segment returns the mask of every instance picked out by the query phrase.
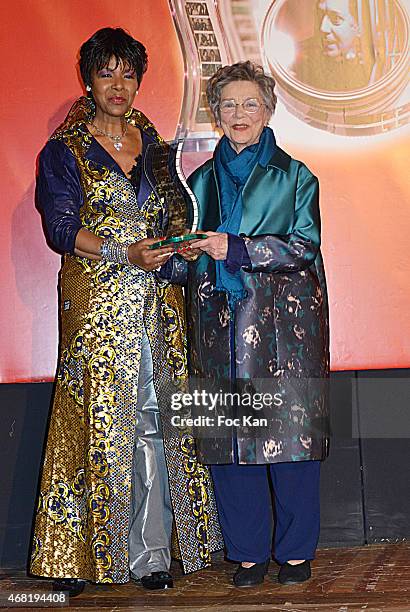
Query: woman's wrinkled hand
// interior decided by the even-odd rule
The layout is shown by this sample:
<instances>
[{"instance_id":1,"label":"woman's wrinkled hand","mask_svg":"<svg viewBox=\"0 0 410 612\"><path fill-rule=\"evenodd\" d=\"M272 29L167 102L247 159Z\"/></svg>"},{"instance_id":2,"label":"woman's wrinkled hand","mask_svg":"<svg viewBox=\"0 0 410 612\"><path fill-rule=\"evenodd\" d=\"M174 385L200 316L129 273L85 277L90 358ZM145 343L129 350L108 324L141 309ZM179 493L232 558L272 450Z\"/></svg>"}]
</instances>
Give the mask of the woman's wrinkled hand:
<instances>
[{"instance_id":1,"label":"woman's wrinkled hand","mask_svg":"<svg viewBox=\"0 0 410 612\"><path fill-rule=\"evenodd\" d=\"M145 238L130 245L128 251L128 256L130 263L137 266L147 272L155 270L161 267L172 255L174 251L173 246L166 246L155 249L149 249L149 246L165 238L157 237L155 238Z\"/></svg>"},{"instance_id":2,"label":"woman's wrinkled hand","mask_svg":"<svg viewBox=\"0 0 410 612\"><path fill-rule=\"evenodd\" d=\"M207 239L196 240L191 243L193 249L205 252L215 260L224 260L227 258L228 246L228 234L226 233L208 231L203 233L207 234Z\"/></svg>"}]
</instances>

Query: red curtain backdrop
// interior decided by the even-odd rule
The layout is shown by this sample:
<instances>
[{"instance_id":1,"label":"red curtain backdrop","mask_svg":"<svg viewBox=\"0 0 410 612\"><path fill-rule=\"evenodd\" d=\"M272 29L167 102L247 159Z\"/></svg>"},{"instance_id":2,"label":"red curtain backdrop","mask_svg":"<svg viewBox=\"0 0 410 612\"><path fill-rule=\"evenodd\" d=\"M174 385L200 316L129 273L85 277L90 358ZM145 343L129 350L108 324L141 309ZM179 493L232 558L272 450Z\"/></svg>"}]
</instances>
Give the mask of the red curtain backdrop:
<instances>
[{"instance_id":1,"label":"red curtain backdrop","mask_svg":"<svg viewBox=\"0 0 410 612\"><path fill-rule=\"evenodd\" d=\"M182 102L184 69L182 54L167 0L14 0L1 3L2 73L3 92L1 100L0 129L1 216L0 231L1 266L0 329L0 382L36 381L52 379L56 367L58 335L57 286L60 257L47 246L34 200L36 157L51 132L61 121L72 103L82 92L76 70L77 53L82 42L98 29L107 25L123 27L146 45L149 53L149 67L136 103L154 122L164 138L174 138ZM294 156L304 161L320 178L323 227L323 248L328 279L331 309L332 367L338 369L410 367L410 274L409 241L410 228L408 126L382 137L354 138L344 147L308 141L298 135L297 126L281 123L280 109L273 125L280 144Z\"/></svg>"}]
</instances>

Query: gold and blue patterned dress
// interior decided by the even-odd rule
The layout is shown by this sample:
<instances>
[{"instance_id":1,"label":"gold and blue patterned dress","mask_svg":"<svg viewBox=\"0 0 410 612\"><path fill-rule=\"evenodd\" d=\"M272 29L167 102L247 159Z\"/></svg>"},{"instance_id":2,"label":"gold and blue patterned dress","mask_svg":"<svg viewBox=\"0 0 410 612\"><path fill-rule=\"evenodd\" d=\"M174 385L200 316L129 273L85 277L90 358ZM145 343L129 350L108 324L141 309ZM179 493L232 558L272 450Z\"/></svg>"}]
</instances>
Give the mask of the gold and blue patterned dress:
<instances>
[{"instance_id":1,"label":"gold and blue patterned dress","mask_svg":"<svg viewBox=\"0 0 410 612\"><path fill-rule=\"evenodd\" d=\"M181 559L186 573L209 565L211 551L221 548L221 539L208 470L197 462L194 441L189 431L177 431L170 426L170 395L186 383L186 350L182 292L180 288L136 267L77 257L72 253L76 232L83 227L102 237L114 237L120 242L129 244L144 238L164 235L167 218L167 203L150 169L145 167L139 195L130 180L87 130L86 124L93 115L92 104L81 97L74 105L61 127L56 130L40 157L40 190L45 203L45 217L51 240L65 252L61 276L61 339L59 364L42 474L33 542L31 573L42 576L82 578L96 582L127 582L130 576L128 535L130 521L134 452L139 399L138 387L143 339L148 338L152 357L155 392L158 404L174 519L173 553ZM153 126L141 112L132 109L126 119L141 130L144 146L155 142L159 150L167 148ZM57 161L63 170L51 172L46 156ZM52 223L48 223L46 206L54 206ZM79 223L72 212L79 202Z\"/></svg>"}]
</instances>

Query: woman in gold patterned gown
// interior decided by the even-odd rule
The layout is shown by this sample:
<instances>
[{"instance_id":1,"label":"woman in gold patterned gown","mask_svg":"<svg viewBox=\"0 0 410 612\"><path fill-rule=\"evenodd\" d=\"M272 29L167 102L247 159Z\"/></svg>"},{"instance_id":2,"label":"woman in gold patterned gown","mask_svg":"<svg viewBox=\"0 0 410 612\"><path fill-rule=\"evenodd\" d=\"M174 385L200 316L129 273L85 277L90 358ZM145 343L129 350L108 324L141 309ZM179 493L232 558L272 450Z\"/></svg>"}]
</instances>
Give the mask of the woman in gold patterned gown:
<instances>
[{"instance_id":1,"label":"woman in gold patterned gown","mask_svg":"<svg viewBox=\"0 0 410 612\"><path fill-rule=\"evenodd\" d=\"M95 33L80 49L80 71L89 96L80 98L40 154L37 194L51 243L65 255L61 275L61 344L53 408L50 421L35 524L31 568L32 574L54 578L54 589L69 591L72 596L81 592L86 580L98 583L123 583L133 578L149 589L171 588L170 561L172 532L173 551L187 572L209 565L211 551L222 547L208 471L197 461L191 432L174 430L170 424L170 395L187 381L182 289L158 278L155 271L171 256L171 248L149 249L170 227L169 193L173 193L172 206L183 206L172 187L172 176L165 164L168 148L148 119L131 107L147 65L146 48L121 29L105 28Z\"/></svg>"}]
</instances>

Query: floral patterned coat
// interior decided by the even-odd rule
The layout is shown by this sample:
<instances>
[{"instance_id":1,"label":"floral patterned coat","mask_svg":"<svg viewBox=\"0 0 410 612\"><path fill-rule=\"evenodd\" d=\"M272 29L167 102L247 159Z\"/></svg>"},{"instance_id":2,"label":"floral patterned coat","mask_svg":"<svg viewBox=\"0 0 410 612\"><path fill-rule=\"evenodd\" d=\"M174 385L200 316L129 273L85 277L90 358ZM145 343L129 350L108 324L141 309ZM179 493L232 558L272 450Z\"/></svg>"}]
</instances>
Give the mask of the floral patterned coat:
<instances>
[{"instance_id":1,"label":"floral patterned coat","mask_svg":"<svg viewBox=\"0 0 410 612\"><path fill-rule=\"evenodd\" d=\"M318 199L318 180L302 162L293 159L277 146L267 166L256 165L243 190L243 213L239 234L245 238L251 266L240 271L248 296L237 304L234 315L230 314L225 293L215 291L215 261L206 254L188 265L186 286L191 375L195 384L206 388L206 392L226 389L227 380L235 379L244 394L270 393L272 402L253 402L252 408L218 408L225 415L205 429L197 427L198 447L202 461L209 464L233 462L236 437L238 462L248 464L324 459L328 451L328 430L327 381L329 369L327 290L320 248L320 217ZM206 162L191 175L189 182L199 204L199 229L215 231L221 222L217 182L213 159ZM228 432L226 415L239 418ZM174 276L184 267L181 262L174 266Z\"/></svg>"}]
</instances>

